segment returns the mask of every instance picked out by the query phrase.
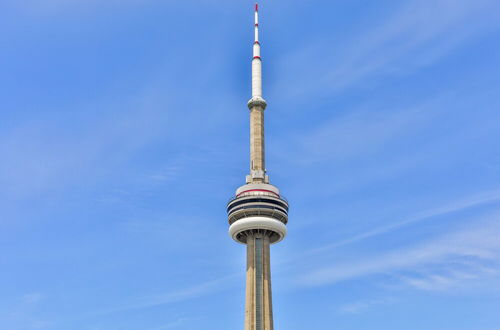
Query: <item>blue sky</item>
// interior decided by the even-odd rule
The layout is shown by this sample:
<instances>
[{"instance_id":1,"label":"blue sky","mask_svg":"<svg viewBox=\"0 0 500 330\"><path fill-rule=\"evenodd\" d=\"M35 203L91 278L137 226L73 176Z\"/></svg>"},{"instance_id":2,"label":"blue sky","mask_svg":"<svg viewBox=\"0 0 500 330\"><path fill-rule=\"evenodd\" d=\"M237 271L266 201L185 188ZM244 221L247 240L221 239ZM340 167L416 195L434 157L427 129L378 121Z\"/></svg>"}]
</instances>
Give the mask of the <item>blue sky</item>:
<instances>
[{"instance_id":1,"label":"blue sky","mask_svg":"<svg viewBox=\"0 0 500 330\"><path fill-rule=\"evenodd\" d=\"M248 109L253 18L251 1L69 0L0 1L0 186L0 328L7 330L50 329L92 330L235 329L243 327L245 249L228 238L225 205L248 171ZM272 181L291 202L289 237L272 249L275 328L293 330L315 329L500 330L500 276L500 3L494 0L322 1L261 1L261 19L266 109L267 167Z\"/></svg>"}]
</instances>

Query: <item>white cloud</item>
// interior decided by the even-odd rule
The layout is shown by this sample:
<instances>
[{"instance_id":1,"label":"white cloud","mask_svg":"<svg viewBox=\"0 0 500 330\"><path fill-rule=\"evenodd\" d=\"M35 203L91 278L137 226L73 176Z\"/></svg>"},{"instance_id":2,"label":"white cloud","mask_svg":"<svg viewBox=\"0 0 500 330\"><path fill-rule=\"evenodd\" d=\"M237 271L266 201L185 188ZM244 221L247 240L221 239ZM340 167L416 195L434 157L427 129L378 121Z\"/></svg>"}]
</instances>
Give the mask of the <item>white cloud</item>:
<instances>
[{"instance_id":1,"label":"white cloud","mask_svg":"<svg viewBox=\"0 0 500 330\"><path fill-rule=\"evenodd\" d=\"M42 293L38 292L31 292L33 293L28 293L22 296L21 299L24 303L29 304L36 304L43 300L44 299L44 295Z\"/></svg>"},{"instance_id":2,"label":"white cloud","mask_svg":"<svg viewBox=\"0 0 500 330\"><path fill-rule=\"evenodd\" d=\"M10 6L31 14L43 15L58 14L62 12L73 11L77 12L82 10L93 9L102 9L103 7L107 7L111 5L116 6L125 6L133 4L139 4L145 1L133 0L108 0L104 2L97 0L24 0L26 1L13 2Z\"/></svg>"},{"instance_id":3,"label":"white cloud","mask_svg":"<svg viewBox=\"0 0 500 330\"><path fill-rule=\"evenodd\" d=\"M309 254L320 253L331 249L350 244L370 238L385 234L419 222L427 220L434 217L450 214L465 210L469 208L492 203L500 202L500 191L494 190L479 193L459 200L453 201L445 205L434 208L426 211L420 212L402 221L394 223L361 233L347 239L323 246L320 248L308 251Z\"/></svg>"},{"instance_id":4,"label":"white cloud","mask_svg":"<svg viewBox=\"0 0 500 330\"><path fill-rule=\"evenodd\" d=\"M187 318L181 318L172 322L165 324L161 326L150 329L151 330L158 330L175 328L181 325L187 321Z\"/></svg>"},{"instance_id":5,"label":"white cloud","mask_svg":"<svg viewBox=\"0 0 500 330\"><path fill-rule=\"evenodd\" d=\"M106 1L98 0L25 0L23 1L14 1L9 5L14 8L33 15L42 16L47 16L73 13L78 15L87 12L94 12L98 11L123 9L124 7L141 6L157 3L168 3L173 5L182 1L178 0L104 0ZM210 4L209 0L192 0L193 5L206 4ZM183 2L187 2L189 0L183 0Z\"/></svg>"},{"instance_id":6,"label":"white cloud","mask_svg":"<svg viewBox=\"0 0 500 330\"><path fill-rule=\"evenodd\" d=\"M99 313L103 315L118 312L145 309L152 307L170 304L182 301L194 299L198 298L202 296L208 295L227 287L229 281L237 276L242 275L238 273L239 274L232 275L195 285L181 290L150 296L139 298L128 304Z\"/></svg>"},{"instance_id":7,"label":"white cloud","mask_svg":"<svg viewBox=\"0 0 500 330\"><path fill-rule=\"evenodd\" d=\"M36 321L32 323L31 326L32 329L46 329L53 325L52 324L51 322L43 321Z\"/></svg>"},{"instance_id":8,"label":"white cloud","mask_svg":"<svg viewBox=\"0 0 500 330\"><path fill-rule=\"evenodd\" d=\"M65 118L44 118L37 121L25 122L0 135L0 153L5 156L0 164L0 182L4 188L1 193L16 198L36 195L47 190L54 190L62 186L79 182L93 182L104 172L113 171L115 166L161 134L165 134L161 129L171 112L162 108L164 102L148 92L114 104L100 104L86 105L85 108L108 108L108 112L97 121L89 119L83 111L79 114L80 118L74 118L68 113ZM118 120L114 109L123 109ZM152 105L151 97L156 99L158 105ZM72 128L67 128L67 122L71 122ZM89 174L92 180L84 180Z\"/></svg>"},{"instance_id":9,"label":"white cloud","mask_svg":"<svg viewBox=\"0 0 500 330\"><path fill-rule=\"evenodd\" d=\"M385 298L383 299L378 299L362 300L350 303L344 304L338 308L338 312L342 314L359 314L369 309L378 305L386 304L394 302L394 299L390 298Z\"/></svg>"},{"instance_id":10,"label":"white cloud","mask_svg":"<svg viewBox=\"0 0 500 330\"><path fill-rule=\"evenodd\" d=\"M425 289L444 289L466 281L483 278L487 278L500 272L500 239L500 212L490 216L488 220L478 219L470 219L470 227L455 232L434 240L411 247L377 255L352 263L337 264L329 267L319 267L301 278L302 284L315 286L324 285L367 276L381 274L400 279L404 282L416 288Z\"/></svg>"},{"instance_id":11,"label":"white cloud","mask_svg":"<svg viewBox=\"0 0 500 330\"><path fill-rule=\"evenodd\" d=\"M301 154L305 155L299 159L306 164L326 160L340 162L345 162L361 156L365 157L387 147L388 143L396 141L395 137L401 138L405 136L409 136L428 123L442 111L436 111L439 107L440 100L432 100L414 107L398 111L388 111L388 109L380 109L365 111L355 111L343 117L336 117L322 124L309 133L302 134L296 139L296 143L301 149Z\"/></svg>"},{"instance_id":12,"label":"white cloud","mask_svg":"<svg viewBox=\"0 0 500 330\"><path fill-rule=\"evenodd\" d=\"M383 18L378 26L375 21L368 31L362 31L357 39L349 35L350 39L343 42L327 40L320 40L307 46L301 45L300 49L283 59L279 75L283 82L276 85L281 95L284 88L281 84L299 79L305 82L294 86L287 84L287 89L294 97L342 89L357 84L365 84L372 75L380 76L405 74L437 61L457 46L469 40L473 36L489 30L494 25L498 25L498 12L497 1L491 0L463 1L444 0L430 1L414 1L405 2L392 16Z\"/></svg>"}]
</instances>

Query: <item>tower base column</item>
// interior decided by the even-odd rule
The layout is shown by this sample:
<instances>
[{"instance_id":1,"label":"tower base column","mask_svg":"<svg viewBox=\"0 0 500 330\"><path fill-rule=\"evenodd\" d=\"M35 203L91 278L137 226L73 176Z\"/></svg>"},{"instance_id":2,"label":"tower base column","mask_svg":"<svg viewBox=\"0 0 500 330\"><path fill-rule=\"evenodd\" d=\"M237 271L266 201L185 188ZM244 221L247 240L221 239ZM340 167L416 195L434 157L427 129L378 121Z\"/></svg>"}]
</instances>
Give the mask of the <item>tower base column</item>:
<instances>
[{"instance_id":1,"label":"tower base column","mask_svg":"<svg viewBox=\"0 0 500 330\"><path fill-rule=\"evenodd\" d=\"M251 231L247 233L247 276L245 322L245 330L273 330L272 299L270 263L270 244L269 233L258 231Z\"/></svg>"}]
</instances>

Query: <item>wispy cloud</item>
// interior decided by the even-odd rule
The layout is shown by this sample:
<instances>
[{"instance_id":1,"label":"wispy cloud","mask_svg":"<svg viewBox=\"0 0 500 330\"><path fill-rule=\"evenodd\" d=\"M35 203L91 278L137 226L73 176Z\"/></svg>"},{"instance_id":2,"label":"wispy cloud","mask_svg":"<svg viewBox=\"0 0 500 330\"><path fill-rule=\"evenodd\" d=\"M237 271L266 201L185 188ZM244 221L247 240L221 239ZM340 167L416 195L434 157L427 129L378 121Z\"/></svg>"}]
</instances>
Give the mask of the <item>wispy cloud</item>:
<instances>
[{"instance_id":1,"label":"wispy cloud","mask_svg":"<svg viewBox=\"0 0 500 330\"><path fill-rule=\"evenodd\" d=\"M305 47L301 45L301 49L283 59L280 74L284 82L289 80L292 73L294 80L300 79L307 82L296 86L292 91L288 85L289 92L296 96L311 95L324 92L330 92L365 82L367 78L377 75L381 76L406 74L436 61L472 36L491 29L492 25L498 26L497 2L493 0L464 1L439 0L434 2L418 1L407 1L391 15L383 18L379 25L374 21L370 31L362 31L358 38L350 36L350 40L342 40L341 47L338 42L330 42L322 40ZM277 83L276 87L282 92L282 85Z\"/></svg>"},{"instance_id":2,"label":"wispy cloud","mask_svg":"<svg viewBox=\"0 0 500 330\"><path fill-rule=\"evenodd\" d=\"M355 243L367 239L388 233L416 223L430 219L434 217L456 213L470 208L487 204L500 202L500 191L488 191L486 192L482 192L472 196L451 202L445 205L421 212L414 215L405 220L370 230L341 241L335 242L307 252L309 254L314 254L322 252L346 245Z\"/></svg>"},{"instance_id":3,"label":"wispy cloud","mask_svg":"<svg viewBox=\"0 0 500 330\"><path fill-rule=\"evenodd\" d=\"M123 0L119 1L111 0L106 4L103 4L102 1L94 0L28 0L21 2L15 2L11 4L11 7L33 14L42 15L57 14L63 12L103 8L103 6L116 5L124 6L125 5L137 4L141 2L136 0Z\"/></svg>"},{"instance_id":4,"label":"wispy cloud","mask_svg":"<svg viewBox=\"0 0 500 330\"><path fill-rule=\"evenodd\" d=\"M480 280L483 277L497 277L500 271L497 267L486 267L475 264L468 269L456 270L457 269L448 270L442 273L432 274L434 273L426 274L420 274L417 276L413 275L401 276L397 278L403 282L403 283L408 285L417 289L429 291L444 290L454 287L459 283L466 281Z\"/></svg>"},{"instance_id":5,"label":"wispy cloud","mask_svg":"<svg viewBox=\"0 0 500 330\"><path fill-rule=\"evenodd\" d=\"M172 5L189 1L171 0L164 1L158 0L108 0L104 2L97 0L28 0L20 2L13 2L9 5L14 8L33 15L43 16L58 15L62 13L67 14L68 12L76 14L81 14L90 11L101 11L105 9L113 9L122 8L126 6L142 6L147 5L150 3L163 3L167 2ZM194 1L190 0L195 4L209 4L209 0L198 0Z\"/></svg>"},{"instance_id":6,"label":"wispy cloud","mask_svg":"<svg viewBox=\"0 0 500 330\"><path fill-rule=\"evenodd\" d=\"M293 137L302 154L308 155L300 158L301 162L308 164L320 161L326 161L345 162L379 152L382 148L387 148L389 143L393 143L405 136L409 136L426 124L443 111L439 111L440 99L431 99L431 100L410 108L395 110L384 108L376 111L363 109L353 111L342 117L336 117L323 123L308 132L301 132L298 137Z\"/></svg>"},{"instance_id":7,"label":"wispy cloud","mask_svg":"<svg viewBox=\"0 0 500 330\"><path fill-rule=\"evenodd\" d=\"M395 301L393 298L385 298L383 299L372 299L362 300L345 304L338 308L338 312L342 314L359 314L378 305L381 305L391 303Z\"/></svg>"},{"instance_id":8,"label":"wispy cloud","mask_svg":"<svg viewBox=\"0 0 500 330\"><path fill-rule=\"evenodd\" d=\"M3 161L0 165L0 182L4 188L1 193L12 196L29 196L70 183L81 181L89 174L95 178L125 159L149 142L159 134L161 126L170 114L168 111L160 110L161 99L157 105L151 105L149 92L126 100L129 105L120 102L106 106L123 109L118 120L112 110L97 122L86 118L64 118L73 121L77 120L78 124L69 130L63 120L48 117L36 121L26 122L0 135L0 152L5 156ZM87 107L103 108L104 104L95 104ZM131 109L130 103L137 107Z\"/></svg>"},{"instance_id":9,"label":"wispy cloud","mask_svg":"<svg viewBox=\"0 0 500 330\"><path fill-rule=\"evenodd\" d=\"M166 305L178 303L184 301L198 299L204 296L212 294L227 288L228 284L234 278L242 276L242 274L234 274L228 276L186 287L186 288L169 292L133 298L121 304L108 308L103 308L98 311L86 313L71 319L61 320L57 323L64 324L71 324L77 322L79 323L86 320L118 313L122 313L151 308ZM178 319L163 325L149 329L147 330L157 330L174 328L181 325L189 319L187 318L178 318ZM99 326L95 329L101 329Z\"/></svg>"},{"instance_id":10,"label":"wispy cloud","mask_svg":"<svg viewBox=\"0 0 500 330\"><path fill-rule=\"evenodd\" d=\"M165 324L161 326L150 329L151 330L156 330L169 329L177 327L181 325L187 321L189 319L185 318L180 318L172 322Z\"/></svg>"},{"instance_id":11,"label":"wispy cloud","mask_svg":"<svg viewBox=\"0 0 500 330\"><path fill-rule=\"evenodd\" d=\"M24 303L29 304L36 304L43 300L44 299L44 295L42 293L38 292L31 292L33 293L28 293L22 296L21 299Z\"/></svg>"},{"instance_id":12,"label":"wispy cloud","mask_svg":"<svg viewBox=\"0 0 500 330\"><path fill-rule=\"evenodd\" d=\"M489 147L493 147L492 140L496 129L491 123L500 118L491 107L491 115L481 116L466 109L473 104L480 104L491 95L481 91L465 88L458 90L445 90L424 100L420 99L413 101L413 104L384 106L368 101L364 105L354 107L345 114L331 114L324 120L307 130L301 126L280 140L271 148L277 152L282 168L291 168L294 172L308 170L313 167L325 175L335 174L335 179L331 182L322 181L312 187L311 180L301 180L302 187L310 186L314 193L337 193L357 189L368 184L412 176L432 176L438 173L445 175L452 169L466 164L462 159L467 159ZM477 164L487 171L495 162L491 161ZM487 160L493 155L484 155L483 159ZM467 101L460 96L467 93ZM463 110L457 116L457 109ZM448 129L456 125L458 129ZM468 124L462 125L465 120Z\"/></svg>"},{"instance_id":13,"label":"wispy cloud","mask_svg":"<svg viewBox=\"0 0 500 330\"><path fill-rule=\"evenodd\" d=\"M154 182L164 182L169 181L175 178L181 170L181 168L177 166L169 166L155 173L152 173L148 178Z\"/></svg>"},{"instance_id":14,"label":"wispy cloud","mask_svg":"<svg viewBox=\"0 0 500 330\"><path fill-rule=\"evenodd\" d=\"M498 238L500 234L500 213L489 215L488 220L480 219L470 219L471 227L463 229L434 240L392 252L379 254L357 262L319 268L302 277L300 282L305 285L324 285L371 275L382 274L401 279L406 283L418 288L439 289L450 287L456 283L471 279L475 279L500 272L500 261L498 257L500 250L500 242Z\"/></svg>"},{"instance_id":15,"label":"wispy cloud","mask_svg":"<svg viewBox=\"0 0 500 330\"><path fill-rule=\"evenodd\" d=\"M165 305L187 300L194 299L213 293L226 287L229 281L240 275L241 274L235 274L214 280L209 281L180 290L166 293L138 298L134 301L128 304L111 309L104 312L101 314L107 314L127 311L144 309L158 306Z\"/></svg>"}]
</instances>

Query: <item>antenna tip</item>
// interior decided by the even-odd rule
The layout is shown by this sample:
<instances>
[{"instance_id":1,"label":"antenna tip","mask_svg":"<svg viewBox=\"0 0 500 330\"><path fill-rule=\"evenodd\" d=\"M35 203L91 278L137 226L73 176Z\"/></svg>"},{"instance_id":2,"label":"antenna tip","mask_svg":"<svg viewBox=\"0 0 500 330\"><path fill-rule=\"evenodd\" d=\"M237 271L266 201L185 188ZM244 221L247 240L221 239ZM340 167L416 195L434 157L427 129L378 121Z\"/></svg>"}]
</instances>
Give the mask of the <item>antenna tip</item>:
<instances>
[{"instance_id":1,"label":"antenna tip","mask_svg":"<svg viewBox=\"0 0 500 330\"><path fill-rule=\"evenodd\" d=\"M258 12L259 8L259 6L257 2L255 5L255 11Z\"/></svg>"}]
</instances>

